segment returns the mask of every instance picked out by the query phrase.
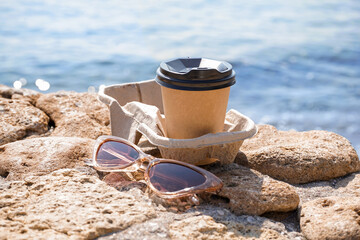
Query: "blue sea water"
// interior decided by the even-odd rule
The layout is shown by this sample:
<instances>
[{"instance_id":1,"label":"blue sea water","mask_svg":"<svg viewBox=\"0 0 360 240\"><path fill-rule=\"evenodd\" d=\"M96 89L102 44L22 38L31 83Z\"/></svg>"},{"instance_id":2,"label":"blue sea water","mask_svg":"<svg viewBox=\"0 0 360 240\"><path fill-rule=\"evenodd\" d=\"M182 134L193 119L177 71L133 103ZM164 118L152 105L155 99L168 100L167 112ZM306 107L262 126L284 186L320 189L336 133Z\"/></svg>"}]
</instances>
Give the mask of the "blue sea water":
<instances>
[{"instance_id":1,"label":"blue sea water","mask_svg":"<svg viewBox=\"0 0 360 240\"><path fill-rule=\"evenodd\" d=\"M194 1L155 1L75 0L20 0L4 1L0 3L0 84L12 85L17 79L24 78L28 81L24 87L37 90L35 79L43 79L50 83L50 89L44 92L63 90L88 91L89 85L97 88L102 85L139 81L154 78L156 69L161 61L171 58L189 56L195 57L199 56L229 61L237 72L237 83L232 87L228 106L251 117L255 122L272 124L282 130L294 129L299 131L317 129L333 131L348 138L359 153L360 149L360 0L333 0L321 1L299 0L247 1L243 0L229 1L198 0Z\"/></svg>"}]
</instances>

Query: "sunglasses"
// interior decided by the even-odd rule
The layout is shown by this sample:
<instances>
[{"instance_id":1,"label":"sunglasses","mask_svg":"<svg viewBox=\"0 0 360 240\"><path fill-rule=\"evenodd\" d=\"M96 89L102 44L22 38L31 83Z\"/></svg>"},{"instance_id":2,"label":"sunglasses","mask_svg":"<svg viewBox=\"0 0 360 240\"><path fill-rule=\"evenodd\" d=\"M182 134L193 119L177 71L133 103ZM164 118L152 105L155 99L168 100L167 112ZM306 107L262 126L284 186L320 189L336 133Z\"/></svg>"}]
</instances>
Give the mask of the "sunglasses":
<instances>
[{"instance_id":1,"label":"sunglasses","mask_svg":"<svg viewBox=\"0 0 360 240\"><path fill-rule=\"evenodd\" d=\"M213 174L203 169L193 165L175 160L156 158L143 152L139 147L124 139L113 136L101 136L96 141L94 148L92 162L86 163L99 171L106 172L134 172L139 170L144 172L144 178L147 185L155 194L162 198L169 199L189 197L195 205L199 203L196 194L207 192L211 193L220 190L223 185L222 181Z\"/></svg>"}]
</instances>

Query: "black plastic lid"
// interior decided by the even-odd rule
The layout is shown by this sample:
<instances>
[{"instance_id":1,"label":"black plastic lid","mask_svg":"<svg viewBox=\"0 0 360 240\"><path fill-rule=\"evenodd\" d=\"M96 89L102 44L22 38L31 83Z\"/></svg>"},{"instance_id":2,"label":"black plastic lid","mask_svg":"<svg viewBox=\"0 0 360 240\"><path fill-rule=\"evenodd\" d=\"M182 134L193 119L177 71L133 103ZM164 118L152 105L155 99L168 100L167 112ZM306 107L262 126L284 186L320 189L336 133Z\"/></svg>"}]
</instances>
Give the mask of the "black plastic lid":
<instances>
[{"instance_id":1,"label":"black plastic lid","mask_svg":"<svg viewBox=\"0 0 360 240\"><path fill-rule=\"evenodd\" d=\"M235 72L232 68L232 65L224 61L220 61L204 58L181 58L177 59L173 59L168 61L162 62L157 70L157 75L155 79L157 83L165 87L179 90L200 91L220 89L228 87L236 83Z\"/></svg>"}]
</instances>

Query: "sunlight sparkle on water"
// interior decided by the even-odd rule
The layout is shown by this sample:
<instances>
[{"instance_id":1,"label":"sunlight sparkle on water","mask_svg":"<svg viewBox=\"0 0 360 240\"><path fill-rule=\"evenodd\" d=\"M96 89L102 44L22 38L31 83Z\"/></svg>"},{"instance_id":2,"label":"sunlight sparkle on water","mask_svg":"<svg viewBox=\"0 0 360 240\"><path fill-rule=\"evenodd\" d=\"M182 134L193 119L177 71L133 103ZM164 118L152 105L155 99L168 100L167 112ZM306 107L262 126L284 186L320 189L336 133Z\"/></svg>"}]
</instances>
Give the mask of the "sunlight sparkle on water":
<instances>
[{"instance_id":1,"label":"sunlight sparkle on water","mask_svg":"<svg viewBox=\"0 0 360 240\"><path fill-rule=\"evenodd\" d=\"M19 89L26 85L27 84L27 80L24 78L20 78L20 79L13 82L13 86L15 89Z\"/></svg>"},{"instance_id":2,"label":"sunlight sparkle on water","mask_svg":"<svg viewBox=\"0 0 360 240\"><path fill-rule=\"evenodd\" d=\"M25 78L21 78L17 81L20 81L22 85L22 87L26 85L27 84L27 80Z\"/></svg>"},{"instance_id":3,"label":"sunlight sparkle on water","mask_svg":"<svg viewBox=\"0 0 360 240\"><path fill-rule=\"evenodd\" d=\"M96 90L94 86L89 86L88 88L88 92L91 93L96 93Z\"/></svg>"},{"instance_id":4,"label":"sunlight sparkle on water","mask_svg":"<svg viewBox=\"0 0 360 240\"><path fill-rule=\"evenodd\" d=\"M35 84L38 88L38 89L42 91L46 91L49 90L50 86L50 83L42 79L37 79L35 83Z\"/></svg>"},{"instance_id":5,"label":"sunlight sparkle on water","mask_svg":"<svg viewBox=\"0 0 360 240\"><path fill-rule=\"evenodd\" d=\"M16 89L20 89L22 87L22 83L18 80L16 80L15 82L14 80L13 87Z\"/></svg>"}]
</instances>

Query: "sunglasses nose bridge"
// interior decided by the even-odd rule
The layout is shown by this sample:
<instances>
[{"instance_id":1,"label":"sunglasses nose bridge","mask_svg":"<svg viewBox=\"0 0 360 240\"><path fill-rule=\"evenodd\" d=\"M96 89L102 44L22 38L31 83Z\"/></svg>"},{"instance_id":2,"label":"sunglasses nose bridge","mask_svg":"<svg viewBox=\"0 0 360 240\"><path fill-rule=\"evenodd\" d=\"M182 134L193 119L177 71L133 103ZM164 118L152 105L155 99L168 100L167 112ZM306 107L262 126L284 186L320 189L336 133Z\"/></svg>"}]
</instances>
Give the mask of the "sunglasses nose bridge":
<instances>
[{"instance_id":1,"label":"sunglasses nose bridge","mask_svg":"<svg viewBox=\"0 0 360 240\"><path fill-rule=\"evenodd\" d=\"M140 166L139 170L143 172L145 172L147 168L150 163L150 162L154 161L152 160L156 158L150 155L144 155L143 157L139 159L140 165Z\"/></svg>"}]
</instances>

